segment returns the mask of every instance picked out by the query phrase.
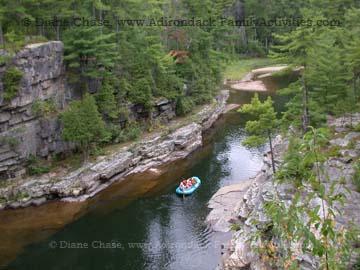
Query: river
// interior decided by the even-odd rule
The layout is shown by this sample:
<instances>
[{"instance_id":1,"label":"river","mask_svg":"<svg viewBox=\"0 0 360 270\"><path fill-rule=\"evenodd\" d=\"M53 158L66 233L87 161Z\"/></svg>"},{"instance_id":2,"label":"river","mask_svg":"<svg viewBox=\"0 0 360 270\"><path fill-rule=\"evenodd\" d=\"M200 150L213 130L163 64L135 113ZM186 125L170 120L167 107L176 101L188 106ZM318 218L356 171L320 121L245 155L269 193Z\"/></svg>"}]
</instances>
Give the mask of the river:
<instances>
[{"instance_id":1,"label":"river","mask_svg":"<svg viewBox=\"0 0 360 270\"><path fill-rule=\"evenodd\" d=\"M164 174L157 176L144 174L132 176L120 183L116 183L89 201L78 203L71 203L54 202L35 208L1 211L0 216L0 264L6 269L113 269L132 270L193 269L204 270L215 269L220 259L221 243L229 238L229 234L215 233L203 222L209 212L207 203L211 197L220 187L239 182L255 175L260 168L264 148L248 149L241 144L245 136L244 128L245 118L234 111L222 116L206 134L204 146L184 160L163 167ZM191 196L184 199L176 196L174 191L180 179L189 177L194 175L199 176L203 181L201 187ZM237 103L241 104L249 102L254 93L248 92L231 91L229 103ZM282 101L275 97L277 107L281 107Z\"/></svg>"}]
</instances>

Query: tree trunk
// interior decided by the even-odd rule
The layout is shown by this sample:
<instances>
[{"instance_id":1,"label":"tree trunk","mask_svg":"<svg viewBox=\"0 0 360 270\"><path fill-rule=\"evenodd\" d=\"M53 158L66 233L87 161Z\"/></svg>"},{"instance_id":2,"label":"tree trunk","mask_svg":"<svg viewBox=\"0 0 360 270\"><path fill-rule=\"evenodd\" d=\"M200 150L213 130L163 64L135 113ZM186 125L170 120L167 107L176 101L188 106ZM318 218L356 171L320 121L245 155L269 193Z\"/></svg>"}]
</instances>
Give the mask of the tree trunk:
<instances>
[{"instance_id":1,"label":"tree trunk","mask_svg":"<svg viewBox=\"0 0 360 270\"><path fill-rule=\"evenodd\" d=\"M273 172L275 175L276 171L275 164L274 155L273 146L272 142L271 133L269 129L268 132L268 137L270 146L271 160Z\"/></svg>"},{"instance_id":2,"label":"tree trunk","mask_svg":"<svg viewBox=\"0 0 360 270\"><path fill-rule=\"evenodd\" d=\"M308 101L309 100L308 95L308 89L307 89L304 77L304 75L302 75L301 80L302 85L303 101L303 110L302 121L303 131L304 133L307 132L310 120L309 114Z\"/></svg>"}]
</instances>

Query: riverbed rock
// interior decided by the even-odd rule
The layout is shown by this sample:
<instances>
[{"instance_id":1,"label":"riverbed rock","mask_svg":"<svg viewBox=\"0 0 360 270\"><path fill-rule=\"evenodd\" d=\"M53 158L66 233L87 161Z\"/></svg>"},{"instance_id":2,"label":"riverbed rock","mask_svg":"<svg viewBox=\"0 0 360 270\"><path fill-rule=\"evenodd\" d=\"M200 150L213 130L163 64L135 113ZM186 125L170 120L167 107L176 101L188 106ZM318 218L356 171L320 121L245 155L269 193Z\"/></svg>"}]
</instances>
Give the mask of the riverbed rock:
<instances>
[{"instance_id":1,"label":"riverbed rock","mask_svg":"<svg viewBox=\"0 0 360 270\"><path fill-rule=\"evenodd\" d=\"M213 231L226 232L230 231L231 222L234 215L236 209L238 209L237 205L243 196L246 191L250 186L252 182L251 178L250 180L241 182L242 183L226 186L220 189L213 195L208 204L208 208L212 209L205 221L212 226Z\"/></svg>"}]
</instances>

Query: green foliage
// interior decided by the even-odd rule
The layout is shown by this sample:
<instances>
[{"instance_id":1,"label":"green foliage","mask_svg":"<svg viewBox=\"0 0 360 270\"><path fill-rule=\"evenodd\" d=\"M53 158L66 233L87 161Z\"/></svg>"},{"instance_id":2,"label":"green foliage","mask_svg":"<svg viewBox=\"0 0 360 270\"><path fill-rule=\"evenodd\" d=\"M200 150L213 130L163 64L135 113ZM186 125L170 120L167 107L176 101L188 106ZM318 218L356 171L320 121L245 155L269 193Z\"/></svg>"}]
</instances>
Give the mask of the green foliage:
<instances>
[{"instance_id":1,"label":"green foliage","mask_svg":"<svg viewBox=\"0 0 360 270\"><path fill-rule=\"evenodd\" d=\"M147 79L143 78L136 81L130 91L128 95L131 102L135 104L141 104L145 106L145 108L150 109L152 105L152 95L150 83Z\"/></svg>"},{"instance_id":2,"label":"green foliage","mask_svg":"<svg viewBox=\"0 0 360 270\"><path fill-rule=\"evenodd\" d=\"M101 113L105 116L110 118L111 119L116 119L118 116L119 112L117 106L116 99L115 101L114 91L113 87L107 79L103 83L99 93L97 93L95 97L98 108Z\"/></svg>"},{"instance_id":3,"label":"green foliage","mask_svg":"<svg viewBox=\"0 0 360 270\"><path fill-rule=\"evenodd\" d=\"M275 262L277 267L284 268L292 260L294 253L293 247L295 243L301 243L302 250L320 258L321 262L321 268L326 269L342 269L348 261L350 254L350 246L353 239L351 231L337 228L334 220L338 213L335 206L344 202L345 195L341 192L346 189L341 178L331 182L330 188L325 188L324 181L327 177L322 166L327 157L321 150L328 143L328 131L323 129L312 129L306 135L301 139L292 139L288 152L284 159L284 163L277 174L277 180L294 185L297 191L292 200L291 204L288 206L277 197L272 201L266 203L265 207L265 211L272 221L272 232L274 237L279 240L280 239L282 244L276 252L276 254L281 259ZM311 206L316 197L321 201L316 206Z\"/></svg>"},{"instance_id":4,"label":"green foliage","mask_svg":"<svg viewBox=\"0 0 360 270\"><path fill-rule=\"evenodd\" d=\"M39 100L35 101L32 106L32 112L37 116L39 116L46 117L56 113L57 112L57 108L54 100L52 99L48 99L50 100L43 100L45 101Z\"/></svg>"},{"instance_id":5,"label":"green foliage","mask_svg":"<svg viewBox=\"0 0 360 270\"><path fill-rule=\"evenodd\" d=\"M17 52L23 48L25 44L24 36L21 34L17 33L13 30L8 32L5 35L6 44L5 49L10 52L12 53L16 53Z\"/></svg>"},{"instance_id":6,"label":"green foliage","mask_svg":"<svg viewBox=\"0 0 360 270\"><path fill-rule=\"evenodd\" d=\"M9 101L14 98L17 94L19 90L20 84L21 79L23 75L23 73L15 67L10 67L5 70L5 72L3 77L4 93L4 100Z\"/></svg>"},{"instance_id":7,"label":"green foliage","mask_svg":"<svg viewBox=\"0 0 360 270\"><path fill-rule=\"evenodd\" d=\"M179 116L183 116L189 113L193 110L194 106L194 104L191 98L190 97L182 96L177 99L176 106L176 114Z\"/></svg>"},{"instance_id":8,"label":"green foliage","mask_svg":"<svg viewBox=\"0 0 360 270\"><path fill-rule=\"evenodd\" d=\"M233 231L239 231L241 228L240 224L236 223L234 223L230 225L230 229Z\"/></svg>"},{"instance_id":9,"label":"green foliage","mask_svg":"<svg viewBox=\"0 0 360 270\"><path fill-rule=\"evenodd\" d=\"M248 138L244 140L244 144L250 147L254 147L259 146L265 143L267 138L269 142L271 156L272 168L274 174L276 173L276 169L272 141L272 135L277 127L277 116L273 106L273 102L270 96L263 102L260 101L257 92L252 99L250 104L246 104L241 108L238 111L242 113L250 114L256 120L250 120L246 122L245 130L251 135Z\"/></svg>"},{"instance_id":10,"label":"green foliage","mask_svg":"<svg viewBox=\"0 0 360 270\"><path fill-rule=\"evenodd\" d=\"M29 175L39 175L47 173L50 171L50 167L42 164L42 163L39 159L32 155L30 155L27 160L27 171Z\"/></svg>"},{"instance_id":11,"label":"green foliage","mask_svg":"<svg viewBox=\"0 0 360 270\"><path fill-rule=\"evenodd\" d=\"M347 83L350 79L350 75L344 63L343 54L343 48L336 46L337 41L339 38L337 32L333 31L328 31L317 37L317 41L309 50L309 58L306 73L306 78L311 88L311 94L314 100L329 113L334 113L337 105L346 98L348 85Z\"/></svg>"},{"instance_id":12,"label":"green foliage","mask_svg":"<svg viewBox=\"0 0 360 270\"><path fill-rule=\"evenodd\" d=\"M359 132L360 132L360 124L358 124L354 127L354 131Z\"/></svg>"},{"instance_id":13,"label":"green foliage","mask_svg":"<svg viewBox=\"0 0 360 270\"><path fill-rule=\"evenodd\" d=\"M357 191L360 192L360 162L358 161L354 166L355 172L353 178L353 182L356 187Z\"/></svg>"},{"instance_id":14,"label":"green foliage","mask_svg":"<svg viewBox=\"0 0 360 270\"><path fill-rule=\"evenodd\" d=\"M127 128L120 128L119 126L113 125L109 125L108 129L111 135L111 141L115 143L121 143L129 141L137 140L142 134L142 130L139 124L135 122L131 122L125 127Z\"/></svg>"},{"instance_id":15,"label":"green foliage","mask_svg":"<svg viewBox=\"0 0 360 270\"><path fill-rule=\"evenodd\" d=\"M263 102L260 101L257 92L252 99L250 104L245 104L238 112L249 114L256 120L247 121L245 129L251 135L243 143L251 147L258 146L265 143L265 142L276 128L277 124L276 113L273 107L273 102L270 96Z\"/></svg>"},{"instance_id":16,"label":"green foliage","mask_svg":"<svg viewBox=\"0 0 360 270\"><path fill-rule=\"evenodd\" d=\"M6 144L10 146L10 148L14 150L19 144L20 143L18 139L14 137L8 136L1 136L0 139L0 144Z\"/></svg>"},{"instance_id":17,"label":"green foliage","mask_svg":"<svg viewBox=\"0 0 360 270\"><path fill-rule=\"evenodd\" d=\"M80 145L82 151L84 151L85 162L88 157L88 152L90 147L109 140L109 134L106 130L104 121L103 121L99 112L98 111L94 97L88 94L86 94L81 101L75 101L71 102L67 110L61 114L61 118L64 128L63 126L62 136L64 140L76 143Z\"/></svg>"}]
</instances>

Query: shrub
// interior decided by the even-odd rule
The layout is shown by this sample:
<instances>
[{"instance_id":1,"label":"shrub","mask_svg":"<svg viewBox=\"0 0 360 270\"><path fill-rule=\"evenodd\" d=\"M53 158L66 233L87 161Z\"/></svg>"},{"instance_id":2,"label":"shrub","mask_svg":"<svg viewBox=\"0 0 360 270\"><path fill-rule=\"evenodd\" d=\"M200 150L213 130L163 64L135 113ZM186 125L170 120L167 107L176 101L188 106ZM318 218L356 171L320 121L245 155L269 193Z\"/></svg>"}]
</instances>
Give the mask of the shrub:
<instances>
[{"instance_id":1,"label":"shrub","mask_svg":"<svg viewBox=\"0 0 360 270\"><path fill-rule=\"evenodd\" d=\"M0 144L8 144L12 150L13 149L16 148L19 144L19 140L17 138L8 136L1 136L0 139Z\"/></svg>"},{"instance_id":2,"label":"shrub","mask_svg":"<svg viewBox=\"0 0 360 270\"><path fill-rule=\"evenodd\" d=\"M230 225L231 232L232 231L239 231L241 228L240 224L236 223L234 223Z\"/></svg>"},{"instance_id":3,"label":"shrub","mask_svg":"<svg viewBox=\"0 0 360 270\"><path fill-rule=\"evenodd\" d=\"M41 163L39 159L32 155L30 155L27 161L27 171L29 175L40 175L46 173L47 173L51 170L50 169L49 167L42 164Z\"/></svg>"},{"instance_id":4,"label":"shrub","mask_svg":"<svg viewBox=\"0 0 360 270\"><path fill-rule=\"evenodd\" d=\"M135 122L131 122L127 127L123 129L118 126L114 125L109 125L108 129L111 135L111 140L116 143L120 143L134 140L138 139L141 135L142 131L139 124Z\"/></svg>"},{"instance_id":5,"label":"shrub","mask_svg":"<svg viewBox=\"0 0 360 270\"><path fill-rule=\"evenodd\" d=\"M178 116L182 116L187 114L193 110L194 104L190 97L186 97L182 96L177 99L176 108L176 113Z\"/></svg>"},{"instance_id":6,"label":"shrub","mask_svg":"<svg viewBox=\"0 0 360 270\"><path fill-rule=\"evenodd\" d=\"M360 132L360 124L358 124L354 127L354 131L359 132Z\"/></svg>"},{"instance_id":7,"label":"shrub","mask_svg":"<svg viewBox=\"0 0 360 270\"><path fill-rule=\"evenodd\" d=\"M41 101L39 100L35 101L33 105L32 106L32 112L37 116L45 116L45 117L57 112L56 104L55 104L54 100L50 99L51 100Z\"/></svg>"},{"instance_id":8,"label":"shrub","mask_svg":"<svg viewBox=\"0 0 360 270\"><path fill-rule=\"evenodd\" d=\"M340 153L341 147L337 145L333 145L335 146L332 146L328 149L327 154L328 157L340 157L341 155Z\"/></svg>"},{"instance_id":9,"label":"shrub","mask_svg":"<svg viewBox=\"0 0 360 270\"><path fill-rule=\"evenodd\" d=\"M23 75L22 72L15 67L10 67L6 69L3 79L4 91L4 99L5 101L9 101L14 98L17 94L19 90L19 87L20 81Z\"/></svg>"}]
</instances>

